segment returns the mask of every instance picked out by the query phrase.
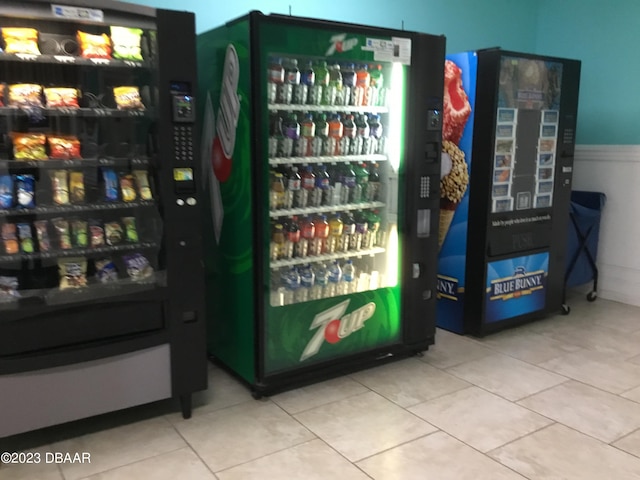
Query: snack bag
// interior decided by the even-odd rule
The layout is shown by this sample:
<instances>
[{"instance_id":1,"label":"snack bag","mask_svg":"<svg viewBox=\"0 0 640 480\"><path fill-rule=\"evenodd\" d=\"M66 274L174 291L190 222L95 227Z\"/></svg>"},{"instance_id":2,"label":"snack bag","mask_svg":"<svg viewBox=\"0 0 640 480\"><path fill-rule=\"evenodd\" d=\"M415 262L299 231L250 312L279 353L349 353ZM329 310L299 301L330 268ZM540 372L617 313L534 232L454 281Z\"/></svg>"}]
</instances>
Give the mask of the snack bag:
<instances>
[{"instance_id":1,"label":"snack bag","mask_svg":"<svg viewBox=\"0 0 640 480\"><path fill-rule=\"evenodd\" d=\"M70 189L71 203L77 204L84 203L85 199L84 177L83 172L77 171L73 171L69 173L69 185Z\"/></svg>"},{"instance_id":2,"label":"snack bag","mask_svg":"<svg viewBox=\"0 0 640 480\"><path fill-rule=\"evenodd\" d=\"M127 271L127 273L132 280L137 281L143 280L153 275L153 269L147 259L142 255L138 253L123 256Z\"/></svg>"},{"instance_id":3,"label":"snack bag","mask_svg":"<svg viewBox=\"0 0 640 480\"><path fill-rule=\"evenodd\" d=\"M116 221L108 222L104 223L104 228L106 240L107 245L116 245L122 242L124 237L122 226Z\"/></svg>"},{"instance_id":4,"label":"snack bag","mask_svg":"<svg viewBox=\"0 0 640 480\"><path fill-rule=\"evenodd\" d=\"M136 182L139 196L141 200L152 200L153 197L149 183L148 172L144 170L135 170L132 172Z\"/></svg>"},{"instance_id":5,"label":"snack bag","mask_svg":"<svg viewBox=\"0 0 640 480\"><path fill-rule=\"evenodd\" d=\"M87 268L87 262L85 258L67 258L58 260L58 264L60 279L60 289L77 288L85 287L87 284L86 272Z\"/></svg>"},{"instance_id":6,"label":"snack bag","mask_svg":"<svg viewBox=\"0 0 640 480\"><path fill-rule=\"evenodd\" d=\"M125 227L126 239L127 242L136 243L140 240L137 232L136 225L135 217L123 217L122 221Z\"/></svg>"},{"instance_id":7,"label":"snack bag","mask_svg":"<svg viewBox=\"0 0 640 480\"><path fill-rule=\"evenodd\" d=\"M103 168L102 173L104 182L105 196L105 200L109 202L113 202L118 201L118 181L116 173L113 169L107 168Z\"/></svg>"},{"instance_id":8,"label":"snack bag","mask_svg":"<svg viewBox=\"0 0 640 480\"><path fill-rule=\"evenodd\" d=\"M120 184L122 196L123 201L127 202L131 202L135 201L137 197L135 188L134 183L134 179L133 175L129 174L121 174L120 179Z\"/></svg>"},{"instance_id":9,"label":"snack bag","mask_svg":"<svg viewBox=\"0 0 640 480\"><path fill-rule=\"evenodd\" d=\"M41 85L33 84L13 84L9 86L9 106L30 108L37 107L41 108L43 107L41 95L42 95L42 89Z\"/></svg>"},{"instance_id":10,"label":"snack bag","mask_svg":"<svg viewBox=\"0 0 640 480\"><path fill-rule=\"evenodd\" d=\"M50 240L48 232L48 225L46 220L39 220L34 222L34 226L36 230L36 235L38 242L40 252L46 252L50 250Z\"/></svg>"},{"instance_id":11,"label":"snack bag","mask_svg":"<svg viewBox=\"0 0 640 480\"><path fill-rule=\"evenodd\" d=\"M80 31L78 31L77 34L78 42L80 46L81 56L85 58L92 58L111 59L111 43L109 37L105 34L95 35Z\"/></svg>"},{"instance_id":12,"label":"snack bag","mask_svg":"<svg viewBox=\"0 0 640 480\"><path fill-rule=\"evenodd\" d=\"M20 174L15 176L16 192L17 196L18 206L24 208L35 208L35 203L34 199L35 193L35 180L33 175L27 174Z\"/></svg>"},{"instance_id":13,"label":"snack bag","mask_svg":"<svg viewBox=\"0 0 640 480\"><path fill-rule=\"evenodd\" d=\"M89 220L90 243L92 248L102 247L105 245L104 230L99 220Z\"/></svg>"},{"instance_id":14,"label":"snack bag","mask_svg":"<svg viewBox=\"0 0 640 480\"><path fill-rule=\"evenodd\" d=\"M4 244L5 253L10 255L19 253L19 247L17 238L16 233L16 225L7 223L7 224L2 225L1 234L2 239Z\"/></svg>"},{"instance_id":15,"label":"snack bag","mask_svg":"<svg viewBox=\"0 0 640 480\"><path fill-rule=\"evenodd\" d=\"M143 32L141 29L115 26L111 26L111 39L113 46L113 57L118 59L127 60L142 61L143 59L141 51L141 37Z\"/></svg>"},{"instance_id":16,"label":"snack bag","mask_svg":"<svg viewBox=\"0 0 640 480\"><path fill-rule=\"evenodd\" d=\"M13 207L14 201L13 180L11 175L0 175L0 209L8 209Z\"/></svg>"},{"instance_id":17,"label":"snack bag","mask_svg":"<svg viewBox=\"0 0 640 480\"><path fill-rule=\"evenodd\" d=\"M59 248L63 250L71 249L72 247L70 231L69 226L69 222L62 218L56 218L51 220L52 224L53 224L57 234L58 238Z\"/></svg>"},{"instance_id":18,"label":"snack bag","mask_svg":"<svg viewBox=\"0 0 640 480\"><path fill-rule=\"evenodd\" d=\"M18 236L20 240L21 249L25 253L34 253L34 246L32 234L31 227L29 223L17 223Z\"/></svg>"},{"instance_id":19,"label":"snack bag","mask_svg":"<svg viewBox=\"0 0 640 480\"><path fill-rule=\"evenodd\" d=\"M118 110L144 110L145 107L141 99L138 87L134 86L113 87L114 97Z\"/></svg>"},{"instance_id":20,"label":"snack bag","mask_svg":"<svg viewBox=\"0 0 640 480\"><path fill-rule=\"evenodd\" d=\"M50 157L58 159L81 159L80 143L77 137L73 136L49 136L48 140L50 151Z\"/></svg>"},{"instance_id":21,"label":"snack bag","mask_svg":"<svg viewBox=\"0 0 640 480\"><path fill-rule=\"evenodd\" d=\"M117 268L110 258L104 258L106 259L96 260L95 263L96 276L100 283L109 283L114 282L118 280L118 275Z\"/></svg>"},{"instance_id":22,"label":"snack bag","mask_svg":"<svg viewBox=\"0 0 640 480\"><path fill-rule=\"evenodd\" d=\"M49 88L44 88L44 92L46 101L46 106L49 108L79 108L78 99L78 90L74 88L53 87Z\"/></svg>"},{"instance_id":23,"label":"snack bag","mask_svg":"<svg viewBox=\"0 0 640 480\"><path fill-rule=\"evenodd\" d=\"M40 55L41 53L38 47L38 30L31 28L10 28L4 27L2 31L3 38L5 42L5 52L8 53L21 54Z\"/></svg>"},{"instance_id":24,"label":"snack bag","mask_svg":"<svg viewBox=\"0 0 640 480\"><path fill-rule=\"evenodd\" d=\"M13 132L11 134L13 145L14 158L17 160L47 160L48 158L45 148L46 136L43 134L21 133Z\"/></svg>"},{"instance_id":25,"label":"snack bag","mask_svg":"<svg viewBox=\"0 0 640 480\"><path fill-rule=\"evenodd\" d=\"M71 221L71 228L74 242L77 247L84 248L88 246L88 225L87 221L79 219L75 219Z\"/></svg>"},{"instance_id":26,"label":"snack bag","mask_svg":"<svg viewBox=\"0 0 640 480\"><path fill-rule=\"evenodd\" d=\"M55 170L51 172L53 199L54 203L60 205L65 205L69 204L69 193L67 173L69 173L65 170Z\"/></svg>"},{"instance_id":27,"label":"snack bag","mask_svg":"<svg viewBox=\"0 0 640 480\"><path fill-rule=\"evenodd\" d=\"M0 276L0 303L5 303L18 300L16 299L20 297L18 290L18 286L19 286L17 277Z\"/></svg>"}]
</instances>

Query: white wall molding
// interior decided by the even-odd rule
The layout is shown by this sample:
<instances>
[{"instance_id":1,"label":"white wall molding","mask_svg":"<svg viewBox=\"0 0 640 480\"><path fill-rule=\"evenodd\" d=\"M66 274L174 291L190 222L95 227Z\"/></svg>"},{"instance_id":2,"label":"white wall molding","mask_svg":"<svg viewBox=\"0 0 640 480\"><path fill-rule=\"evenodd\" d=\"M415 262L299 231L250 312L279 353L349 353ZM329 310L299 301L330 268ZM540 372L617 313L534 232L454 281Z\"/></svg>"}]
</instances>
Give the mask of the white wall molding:
<instances>
[{"instance_id":1,"label":"white wall molding","mask_svg":"<svg viewBox=\"0 0 640 480\"><path fill-rule=\"evenodd\" d=\"M607 161L640 163L640 145L576 145L575 152L575 161L580 162L598 162Z\"/></svg>"}]
</instances>

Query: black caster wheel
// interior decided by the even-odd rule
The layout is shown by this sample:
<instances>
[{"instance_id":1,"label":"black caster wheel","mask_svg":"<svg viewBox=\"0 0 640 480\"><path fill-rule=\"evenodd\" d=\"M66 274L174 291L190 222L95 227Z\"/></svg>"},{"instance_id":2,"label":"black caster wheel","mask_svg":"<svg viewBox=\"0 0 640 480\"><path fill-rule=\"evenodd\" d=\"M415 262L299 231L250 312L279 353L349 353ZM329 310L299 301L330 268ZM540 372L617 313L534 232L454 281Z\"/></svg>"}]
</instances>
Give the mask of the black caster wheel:
<instances>
[{"instance_id":1,"label":"black caster wheel","mask_svg":"<svg viewBox=\"0 0 640 480\"><path fill-rule=\"evenodd\" d=\"M563 315L567 315L569 314L571 310L570 306L563 304L562 307L562 313Z\"/></svg>"},{"instance_id":2,"label":"black caster wheel","mask_svg":"<svg viewBox=\"0 0 640 480\"><path fill-rule=\"evenodd\" d=\"M597 293L596 291L592 291L586 295L588 296L586 297L589 302L594 302L597 298Z\"/></svg>"},{"instance_id":3,"label":"black caster wheel","mask_svg":"<svg viewBox=\"0 0 640 480\"><path fill-rule=\"evenodd\" d=\"M266 400L266 397L261 393L257 391L252 391L251 393L252 397L256 400L262 401Z\"/></svg>"}]
</instances>

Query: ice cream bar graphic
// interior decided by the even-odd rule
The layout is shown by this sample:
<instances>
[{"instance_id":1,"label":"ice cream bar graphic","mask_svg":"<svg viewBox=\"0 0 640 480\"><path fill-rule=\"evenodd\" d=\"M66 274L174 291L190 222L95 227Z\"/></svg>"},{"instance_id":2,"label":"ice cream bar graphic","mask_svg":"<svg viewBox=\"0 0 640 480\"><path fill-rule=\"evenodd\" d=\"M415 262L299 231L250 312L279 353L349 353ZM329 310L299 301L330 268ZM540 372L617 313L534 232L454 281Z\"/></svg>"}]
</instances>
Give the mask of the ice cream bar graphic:
<instances>
[{"instance_id":1,"label":"ice cream bar graphic","mask_svg":"<svg viewBox=\"0 0 640 480\"><path fill-rule=\"evenodd\" d=\"M219 182L214 172L212 159L213 143L216 136L215 125L215 117L210 93L208 93L205 103L202 136L202 160L201 158L202 170L203 186L206 191L209 186L212 217L215 235L217 244L219 243L224 216L224 212L221 195Z\"/></svg>"},{"instance_id":2,"label":"ice cream bar graphic","mask_svg":"<svg viewBox=\"0 0 640 480\"><path fill-rule=\"evenodd\" d=\"M240 103L237 92L239 77L239 62L237 53L233 45L229 43L227 47L222 77L222 85L216 125L216 136L213 142L211 161L216 178L221 182L225 182L231 173L233 152L235 147L236 131L240 110Z\"/></svg>"},{"instance_id":3,"label":"ice cream bar graphic","mask_svg":"<svg viewBox=\"0 0 640 480\"><path fill-rule=\"evenodd\" d=\"M443 140L441 171L441 205L439 223L439 247L441 247L446 237L456 210L464 195L467 189L469 181L469 175L464 153L452 142Z\"/></svg>"}]
</instances>

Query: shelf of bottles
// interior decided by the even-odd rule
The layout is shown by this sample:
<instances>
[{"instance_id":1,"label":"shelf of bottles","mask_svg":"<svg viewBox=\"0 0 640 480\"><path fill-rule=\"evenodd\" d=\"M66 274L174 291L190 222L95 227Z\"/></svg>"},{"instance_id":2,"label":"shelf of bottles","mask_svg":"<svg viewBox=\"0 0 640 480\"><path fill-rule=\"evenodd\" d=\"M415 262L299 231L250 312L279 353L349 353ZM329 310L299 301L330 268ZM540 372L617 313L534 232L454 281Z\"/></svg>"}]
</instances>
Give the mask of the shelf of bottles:
<instances>
[{"instance_id":1,"label":"shelf of bottles","mask_svg":"<svg viewBox=\"0 0 640 480\"><path fill-rule=\"evenodd\" d=\"M280 59L275 57L270 60L267 89L269 121L268 160L271 170L269 199L271 226L270 268L271 272L271 306L281 306L375 289L384 285L385 258L388 229L386 224L387 192L384 180L389 165L383 124L388 113L382 66L375 64L328 64L324 61L297 59Z\"/></svg>"}]
</instances>

